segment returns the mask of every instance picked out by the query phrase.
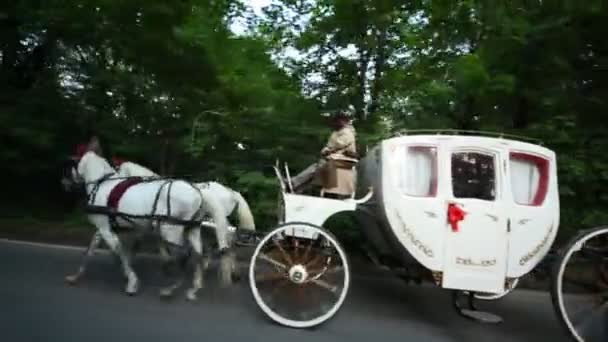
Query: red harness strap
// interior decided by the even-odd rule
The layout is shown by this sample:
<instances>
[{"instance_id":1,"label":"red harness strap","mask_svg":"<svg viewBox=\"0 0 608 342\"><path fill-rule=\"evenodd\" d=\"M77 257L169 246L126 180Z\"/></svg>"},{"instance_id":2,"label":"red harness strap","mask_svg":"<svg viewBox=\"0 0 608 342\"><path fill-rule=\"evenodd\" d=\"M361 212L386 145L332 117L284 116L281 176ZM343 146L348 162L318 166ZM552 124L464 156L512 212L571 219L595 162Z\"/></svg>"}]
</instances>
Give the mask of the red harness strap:
<instances>
[{"instance_id":1,"label":"red harness strap","mask_svg":"<svg viewBox=\"0 0 608 342\"><path fill-rule=\"evenodd\" d=\"M108 197L107 204L108 208L117 209L120 200L126 191L131 187L142 182L142 177L133 177L124 180L115 186L111 191Z\"/></svg>"}]
</instances>

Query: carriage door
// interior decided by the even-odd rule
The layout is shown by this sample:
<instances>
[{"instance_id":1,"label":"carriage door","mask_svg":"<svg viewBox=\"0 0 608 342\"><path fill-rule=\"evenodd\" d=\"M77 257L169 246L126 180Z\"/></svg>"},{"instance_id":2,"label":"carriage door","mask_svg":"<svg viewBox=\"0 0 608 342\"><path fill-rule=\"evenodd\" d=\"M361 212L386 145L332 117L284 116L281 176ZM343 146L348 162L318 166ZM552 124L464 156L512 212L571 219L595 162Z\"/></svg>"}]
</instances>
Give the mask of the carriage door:
<instances>
[{"instance_id":1,"label":"carriage door","mask_svg":"<svg viewBox=\"0 0 608 342\"><path fill-rule=\"evenodd\" d=\"M444 172L451 189L446 189L447 195L446 209L448 216L445 228L446 236L443 282L445 288L498 293L503 291L506 271L507 251L507 221L503 201L501 201L503 172L501 170L504 152L498 150L457 148L446 151L450 166Z\"/></svg>"}]
</instances>

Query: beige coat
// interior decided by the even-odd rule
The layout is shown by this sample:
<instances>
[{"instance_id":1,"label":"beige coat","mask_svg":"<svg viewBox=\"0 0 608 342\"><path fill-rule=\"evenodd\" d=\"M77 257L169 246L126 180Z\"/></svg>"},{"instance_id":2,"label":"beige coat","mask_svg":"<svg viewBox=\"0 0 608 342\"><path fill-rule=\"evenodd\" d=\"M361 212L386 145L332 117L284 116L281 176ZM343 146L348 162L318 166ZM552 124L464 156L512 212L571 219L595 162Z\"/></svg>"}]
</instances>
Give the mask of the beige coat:
<instances>
[{"instance_id":1,"label":"beige coat","mask_svg":"<svg viewBox=\"0 0 608 342\"><path fill-rule=\"evenodd\" d=\"M348 160L357 160L352 157L357 154L356 143L356 133L354 127L349 124L339 130L332 132L332 133L325 147L322 149L321 154L324 155L328 154L327 159Z\"/></svg>"},{"instance_id":2,"label":"beige coat","mask_svg":"<svg viewBox=\"0 0 608 342\"><path fill-rule=\"evenodd\" d=\"M345 127L332 133L326 145L321 152L330 161L324 165L325 170L322 171L323 192L343 195L350 195L354 192L355 172L352 168L358 160L354 157L357 153L356 146L356 134L353 125L346 125Z\"/></svg>"}]
</instances>

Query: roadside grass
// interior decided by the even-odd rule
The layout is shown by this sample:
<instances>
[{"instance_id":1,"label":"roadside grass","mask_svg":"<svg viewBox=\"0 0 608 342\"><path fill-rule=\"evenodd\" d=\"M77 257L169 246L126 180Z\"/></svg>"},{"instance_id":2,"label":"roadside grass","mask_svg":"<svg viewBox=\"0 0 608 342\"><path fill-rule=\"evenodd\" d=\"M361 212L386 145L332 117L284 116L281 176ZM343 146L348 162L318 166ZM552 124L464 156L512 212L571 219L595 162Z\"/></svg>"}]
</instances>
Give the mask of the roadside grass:
<instances>
[{"instance_id":1,"label":"roadside grass","mask_svg":"<svg viewBox=\"0 0 608 342\"><path fill-rule=\"evenodd\" d=\"M0 237L12 239L16 239L43 242L51 242L82 245L86 243L90 238L93 232L93 227L89 224L83 211L78 209L67 212L54 212L48 209L28 210L21 208L14 208L10 210L5 206L0 213Z\"/></svg>"}]
</instances>

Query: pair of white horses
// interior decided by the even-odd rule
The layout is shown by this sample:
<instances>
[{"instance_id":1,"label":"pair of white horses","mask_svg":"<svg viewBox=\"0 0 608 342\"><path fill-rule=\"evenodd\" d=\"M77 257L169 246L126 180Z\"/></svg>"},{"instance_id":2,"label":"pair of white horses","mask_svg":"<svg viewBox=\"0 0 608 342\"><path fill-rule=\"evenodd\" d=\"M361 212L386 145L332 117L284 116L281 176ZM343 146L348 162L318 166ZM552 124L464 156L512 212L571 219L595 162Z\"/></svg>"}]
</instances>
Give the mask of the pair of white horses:
<instances>
[{"instance_id":1,"label":"pair of white horses","mask_svg":"<svg viewBox=\"0 0 608 342\"><path fill-rule=\"evenodd\" d=\"M203 273L208 263L203 257L203 246L201 234L202 224L190 224L194 222L206 222L207 217L211 219L221 254L219 272L221 284L230 285L236 266L235 254L230 250L231 246L228 217L235 210L239 221L238 228L255 231L253 216L247 203L239 193L216 182L192 183L182 180L171 180L169 185L167 180L158 178L134 185L125 192L118 203L117 212L132 216L124 218L118 215L114 220L119 227L130 229L134 234L143 233L156 225L161 239L160 252L165 262L177 259L186 249L190 249L189 257L194 266L192 285L186 292L186 299L195 300L198 292L203 286ZM106 160L92 151L88 151L77 158L77 163L71 170L71 180L63 179L64 183L68 181L85 184L89 205L105 207L111 190L127 177L159 177L156 173L140 165L130 162L122 162L117 172ZM89 213L88 218L90 223L95 226L96 231L76 273L65 278L69 283L76 283L86 271L87 260L91 258L102 239L119 259L127 280L125 292L131 295L136 294L139 288L139 280L131 265L131 258L112 227L111 217L103 213ZM161 290L161 296L170 296L182 284L183 273L175 283ZM159 216L170 215L171 220L155 221L151 215ZM186 265L181 262L183 272Z\"/></svg>"}]
</instances>

